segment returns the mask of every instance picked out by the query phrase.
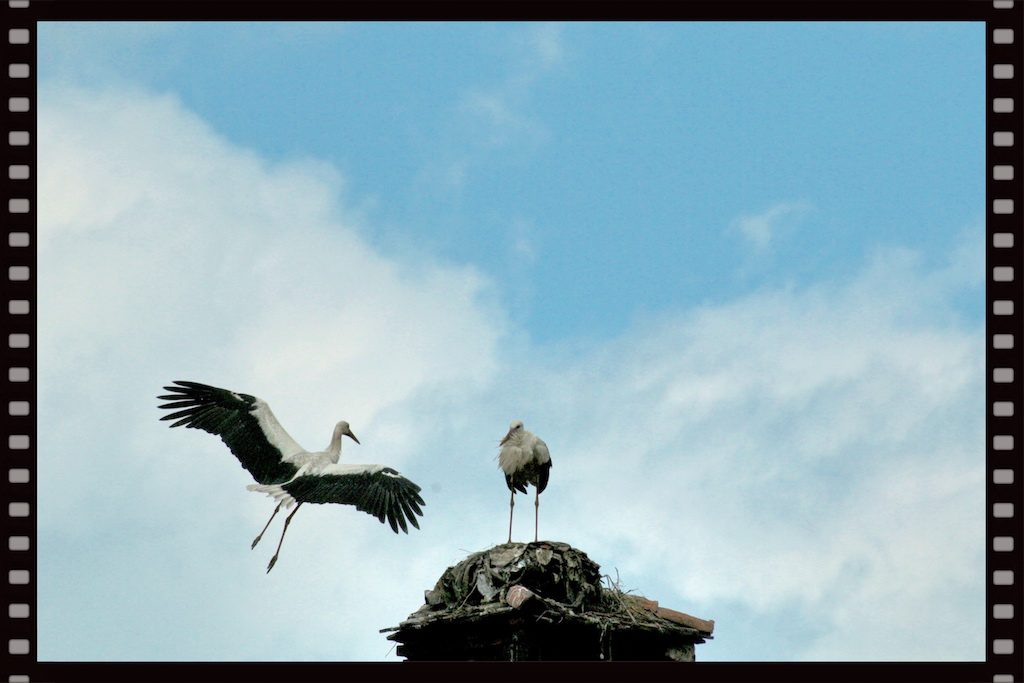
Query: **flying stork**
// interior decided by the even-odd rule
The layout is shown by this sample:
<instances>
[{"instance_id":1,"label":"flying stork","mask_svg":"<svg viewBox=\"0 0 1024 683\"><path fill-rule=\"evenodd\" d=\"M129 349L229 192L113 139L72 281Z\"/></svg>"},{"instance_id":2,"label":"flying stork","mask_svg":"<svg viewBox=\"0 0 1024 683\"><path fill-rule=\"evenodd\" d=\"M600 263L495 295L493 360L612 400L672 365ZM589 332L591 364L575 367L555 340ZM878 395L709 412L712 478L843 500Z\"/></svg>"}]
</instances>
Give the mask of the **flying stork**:
<instances>
[{"instance_id":1,"label":"flying stork","mask_svg":"<svg viewBox=\"0 0 1024 683\"><path fill-rule=\"evenodd\" d=\"M187 381L177 381L163 389L174 393L157 397L168 402L158 407L176 412L163 416L160 420L176 420L170 427L186 426L218 435L257 483L246 488L270 495L279 503L264 528L251 544L254 549L280 508L296 507L286 519L277 549L267 568L268 573L275 565L290 521L303 503L335 503L353 506L376 517L382 524L386 519L396 534L400 525L403 532L408 533L407 521L418 529L417 514L422 517L420 487L391 468L375 464L339 464L342 436L347 436L359 444L347 421L340 421L335 426L329 446L325 451L309 452L294 441L279 423L266 402L254 396Z\"/></svg>"},{"instance_id":2,"label":"flying stork","mask_svg":"<svg viewBox=\"0 0 1024 683\"><path fill-rule=\"evenodd\" d=\"M532 484L535 488L535 541L538 541L539 493L544 491L547 485L552 462L548 448L545 442L529 431L525 430L521 420L513 420L505 437L500 441L499 466L505 475L507 486L511 492L510 503L509 542L511 544L512 518L516 491L527 493L527 484Z\"/></svg>"}]
</instances>

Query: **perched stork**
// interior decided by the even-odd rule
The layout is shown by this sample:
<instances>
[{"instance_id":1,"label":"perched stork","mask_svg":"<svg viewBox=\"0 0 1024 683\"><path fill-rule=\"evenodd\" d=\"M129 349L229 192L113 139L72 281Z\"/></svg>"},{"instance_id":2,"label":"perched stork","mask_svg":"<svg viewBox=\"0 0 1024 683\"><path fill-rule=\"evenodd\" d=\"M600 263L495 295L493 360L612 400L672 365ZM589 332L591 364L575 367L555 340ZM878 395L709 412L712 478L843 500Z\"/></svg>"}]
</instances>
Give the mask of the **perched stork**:
<instances>
[{"instance_id":1,"label":"perched stork","mask_svg":"<svg viewBox=\"0 0 1024 683\"><path fill-rule=\"evenodd\" d=\"M351 505L376 517L383 523L386 519L396 534L400 528L408 534L407 519L414 527L419 528L415 515L422 516L420 488L391 468L380 465L339 465L342 435L360 443L345 420L335 425L330 444L325 451L309 452L296 443L281 426L265 401L254 396L187 381L176 381L163 389L174 393L157 397L170 402L159 405L161 409L176 410L160 420L176 420L170 427L186 426L218 435L258 484L246 488L273 496L279 502L264 528L251 544L254 549L282 505L287 509L295 505L295 510L287 517L277 549L267 568L268 573L276 563L288 525L302 503L334 503Z\"/></svg>"},{"instance_id":2,"label":"perched stork","mask_svg":"<svg viewBox=\"0 0 1024 683\"><path fill-rule=\"evenodd\" d=\"M508 431L500 442L499 467L504 472L507 485L511 492L510 505L509 542L511 542L512 520L516 490L527 494L527 484L532 484L535 488L535 541L538 541L539 493L544 491L547 485L552 462L548 448L545 442L524 428L522 420L513 420Z\"/></svg>"}]
</instances>

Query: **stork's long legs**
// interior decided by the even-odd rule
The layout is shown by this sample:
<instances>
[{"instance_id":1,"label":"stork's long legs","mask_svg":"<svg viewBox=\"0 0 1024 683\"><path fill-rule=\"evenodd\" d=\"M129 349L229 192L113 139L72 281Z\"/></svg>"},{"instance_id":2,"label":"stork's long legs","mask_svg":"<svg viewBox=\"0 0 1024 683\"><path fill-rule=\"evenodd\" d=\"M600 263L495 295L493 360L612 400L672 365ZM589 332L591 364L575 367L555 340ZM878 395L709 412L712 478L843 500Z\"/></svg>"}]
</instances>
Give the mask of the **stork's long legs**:
<instances>
[{"instance_id":1,"label":"stork's long legs","mask_svg":"<svg viewBox=\"0 0 1024 683\"><path fill-rule=\"evenodd\" d=\"M539 491L535 486L535 542L539 541L538 540L538 535L539 513Z\"/></svg>"},{"instance_id":2,"label":"stork's long legs","mask_svg":"<svg viewBox=\"0 0 1024 683\"><path fill-rule=\"evenodd\" d=\"M253 540L251 547L253 550L258 543L269 526L271 522L276 515L280 508L280 504L278 504L265 526L258 536Z\"/></svg>"},{"instance_id":3,"label":"stork's long legs","mask_svg":"<svg viewBox=\"0 0 1024 683\"><path fill-rule=\"evenodd\" d=\"M286 519L280 540L274 555L269 562L267 569L267 574L273 567L277 560L284 537L291 519L297 512L302 503L301 502L297 504L295 509Z\"/></svg>"},{"instance_id":4,"label":"stork's long legs","mask_svg":"<svg viewBox=\"0 0 1024 683\"><path fill-rule=\"evenodd\" d=\"M515 490L513 489L510 496L510 513L509 530L509 534L508 543L511 543L512 521L514 502Z\"/></svg>"}]
</instances>

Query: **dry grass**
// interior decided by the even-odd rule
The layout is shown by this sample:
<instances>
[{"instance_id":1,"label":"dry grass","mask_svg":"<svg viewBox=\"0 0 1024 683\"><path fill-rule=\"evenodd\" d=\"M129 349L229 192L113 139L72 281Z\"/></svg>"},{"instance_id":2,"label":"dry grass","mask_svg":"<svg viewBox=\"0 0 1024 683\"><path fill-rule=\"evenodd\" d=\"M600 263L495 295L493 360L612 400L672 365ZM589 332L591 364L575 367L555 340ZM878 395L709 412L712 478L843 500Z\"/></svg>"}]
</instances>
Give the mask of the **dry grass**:
<instances>
[{"instance_id":1,"label":"dry grass","mask_svg":"<svg viewBox=\"0 0 1024 683\"><path fill-rule=\"evenodd\" d=\"M603 590L603 606L611 614L628 616L634 624L638 623L638 619L649 622L654 615L651 611L643 606L638 596L634 596L632 589L623 590L621 581L617 568L614 579L608 574L601 575L606 584Z\"/></svg>"}]
</instances>

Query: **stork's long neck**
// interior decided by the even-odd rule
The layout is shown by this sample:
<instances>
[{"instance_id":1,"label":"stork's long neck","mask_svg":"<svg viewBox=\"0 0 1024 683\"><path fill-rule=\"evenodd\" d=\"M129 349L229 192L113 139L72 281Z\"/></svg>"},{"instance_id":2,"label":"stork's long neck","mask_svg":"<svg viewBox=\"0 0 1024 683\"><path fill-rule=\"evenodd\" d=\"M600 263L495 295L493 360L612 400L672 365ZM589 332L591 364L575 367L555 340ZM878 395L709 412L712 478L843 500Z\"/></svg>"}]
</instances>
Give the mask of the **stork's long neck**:
<instances>
[{"instance_id":1,"label":"stork's long neck","mask_svg":"<svg viewBox=\"0 0 1024 683\"><path fill-rule=\"evenodd\" d=\"M332 463L337 463L340 459L341 450L342 430L339 424L334 430L330 444L327 450Z\"/></svg>"}]
</instances>

